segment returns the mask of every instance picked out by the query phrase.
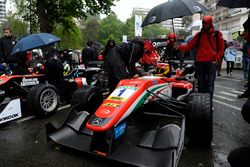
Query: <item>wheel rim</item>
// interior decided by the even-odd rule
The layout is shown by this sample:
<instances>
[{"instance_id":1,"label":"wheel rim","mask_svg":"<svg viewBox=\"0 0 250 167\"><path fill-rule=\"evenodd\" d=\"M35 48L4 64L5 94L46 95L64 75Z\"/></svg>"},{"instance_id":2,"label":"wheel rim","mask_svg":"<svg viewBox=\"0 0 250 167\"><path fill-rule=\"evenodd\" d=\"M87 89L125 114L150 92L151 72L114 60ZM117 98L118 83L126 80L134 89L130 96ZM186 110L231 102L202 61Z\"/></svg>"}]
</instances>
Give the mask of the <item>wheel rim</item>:
<instances>
[{"instance_id":1,"label":"wheel rim","mask_svg":"<svg viewBox=\"0 0 250 167\"><path fill-rule=\"evenodd\" d=\"M58 100L57 93L52 89L45 89L47 90L43 91L40 97L40 103L41 109L47 113L54 111L57 106L58 102Z\"/></svg>"}]
</instances>

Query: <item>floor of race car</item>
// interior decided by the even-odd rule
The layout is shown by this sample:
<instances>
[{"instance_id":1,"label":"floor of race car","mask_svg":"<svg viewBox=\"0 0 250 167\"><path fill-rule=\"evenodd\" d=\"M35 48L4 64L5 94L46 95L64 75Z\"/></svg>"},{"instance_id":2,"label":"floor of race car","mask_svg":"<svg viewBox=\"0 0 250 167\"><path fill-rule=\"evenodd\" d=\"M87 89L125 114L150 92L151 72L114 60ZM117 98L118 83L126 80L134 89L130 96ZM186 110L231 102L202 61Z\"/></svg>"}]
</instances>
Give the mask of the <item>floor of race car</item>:
<instances>
[{"instance_id":1,"label":"floor of race car","mask_svg":"<svg viewBox=\"0 0 250 167\"><path fill-rule=\"evenodd\" d=\"M159 124L163 124L168 123L160 118L159 120L155 120L151 117L152 120L148 121L144 121L145 118L140 118L140 120L133 120L127 127L126 132L122 140L117 148L108 156L106 158L110 159L124 163L139 166L155 166L159 167L166 166L172 166L173 160L173 155L175 151L176 153L176 148L172 149L158 150L154 150L146 148L139 147L138 145L144 133L148 131L156 128ZM68 126L64 126L62 129L50 135L49 134L50 138L58 144L78 150L92 154L97 155L90 151L92 136L90 135L77 133ZM177 147L182 147L181 145ZM178 157L181 155L177 155Z\"/></svg>"}]
</instances>

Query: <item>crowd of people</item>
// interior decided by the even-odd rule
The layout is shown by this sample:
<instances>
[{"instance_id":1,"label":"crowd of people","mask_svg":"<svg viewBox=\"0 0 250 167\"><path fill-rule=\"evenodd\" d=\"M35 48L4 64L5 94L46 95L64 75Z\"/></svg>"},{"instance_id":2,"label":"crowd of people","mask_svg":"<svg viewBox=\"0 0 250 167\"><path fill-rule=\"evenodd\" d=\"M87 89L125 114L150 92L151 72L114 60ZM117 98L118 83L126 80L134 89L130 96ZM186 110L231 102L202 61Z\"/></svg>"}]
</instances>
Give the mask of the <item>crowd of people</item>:
<instances>
[{"instance_id":1,"label":"crowd of people","mask_svg":"<svg viewBox=\"0 0 250 167\"><path fill-rule=\"evenodd\" d=\"M169 57L173 57L177 55L181 52L186 52L194 49L195 61L195 71L198 81L198 92L203 93L209 93L211 101L212 102L214 90L214 86L217 70L217 76L221 76L221 66L223 59L226 61L226 72L227 76L231 76L234 69L234 64L237 52L232 42L228 42L223 39L222 33L214 28L213 24L213 20L211 16L204 16L202 20L202 29L197 33L185 44L181 44L177 42L177 36L172 32L168 34L168 38L166 42L165 53L161 58L161 61L166 61ZM147 59L147 55L152 54L154 49L152 43L140 37L136 37L131 40L117 45L113 39L109 40L101 54L104 61L104 69L108 76L108 83L109 91L112 92L116 87L120 80L128 78L135 78L141 76L140 72L136 69L135 65L141 58L145 71L148 71L148 67L156 64ZM28 69L28 60L26 52L15 57L10 55L12 49L16 42L16 38L12 34L11 29L8 27L3 29L4 36L0 38L0 68L10 68L15 75L24 75L30 73ZM63 60L72 63L72 57L67 57L62 51L61 53L52 46L43 47L45 61L44 63L46 76L49 82L57 85L59 89L63 90L63 73L64 69L63 64ZM242 48L243 56L243 78L248 81L246 90L243 94L238 96L240 98L249 98L250 94L250 71L249 67L250 49L250 31L246 29L243 35L245 42ZM99 59L99 55L92 41L88 41L86 46L82 51L81 61L77 55L78 63L82 62L86 69L89 65L90 61L94 61ZM232 167L240 163L238 161L250 164L248 159L245 155L250 156L250 148L244 147L235 150L230 153L228 160ZM248 100L242 109L242 114L245 120L249 122L250 116L249 112L250 112L249 106L250 100Z\"/></svg>"}]
</instances>

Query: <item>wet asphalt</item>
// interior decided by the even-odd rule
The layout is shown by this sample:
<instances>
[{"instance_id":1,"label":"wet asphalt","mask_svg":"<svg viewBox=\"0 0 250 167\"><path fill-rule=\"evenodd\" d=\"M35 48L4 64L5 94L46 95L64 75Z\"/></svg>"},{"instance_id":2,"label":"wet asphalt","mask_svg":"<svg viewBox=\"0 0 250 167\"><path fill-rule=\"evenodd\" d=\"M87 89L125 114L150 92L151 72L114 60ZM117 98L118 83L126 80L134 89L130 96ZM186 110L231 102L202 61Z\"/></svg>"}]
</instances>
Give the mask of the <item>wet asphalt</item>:
<instances>
[{"instance_id":1,"label":"wet asphalt","mask_svg":"<svg viewBox=\"0 0 250 167\"><path fill-rule=\"evenodd\" d=\"M91 167L122 166L122 165L111 161L89 155L81 152L66 148L53 144L48 144L46 139L45 126L46 123L51 121L63 119L69 111L69 108L58 111L56 114L49 118L43 118L29 117L29 113L25 113L25 117L27 120L23 119L0 125L0 166L3 167L17 166L34 167L53 167L57 166L64 167L72 166L77 167ZM227 77L225 71L221 71L223 76L216 79L213 120L213 129L214 135L211 148L204 149L187 146L184 147L179 163L178 167L229 167L227 160L227 156L231 150L241 146L250 146L250 126L243 119L240 113L240 110L246 99L238 99L236 96L244 90L244 82L241 81L242 77L241 70L233 71L233 77Z\"/></svg>"}]
</instances>

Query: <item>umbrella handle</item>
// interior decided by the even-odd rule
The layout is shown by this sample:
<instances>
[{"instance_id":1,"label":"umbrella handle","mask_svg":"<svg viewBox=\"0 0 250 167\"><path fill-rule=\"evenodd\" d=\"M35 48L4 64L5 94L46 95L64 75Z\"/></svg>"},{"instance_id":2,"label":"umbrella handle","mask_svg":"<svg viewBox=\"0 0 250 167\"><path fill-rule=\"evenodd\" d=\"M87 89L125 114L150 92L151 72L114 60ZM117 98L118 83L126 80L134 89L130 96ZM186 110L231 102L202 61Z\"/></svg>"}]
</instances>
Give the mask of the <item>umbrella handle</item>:
<instances>
[{"instance_id":1,"label":"umbrella handle","mask_svg":"<svg viewBox=\"0 0 250 167\"><path fill-rule=\"evenodd\" d=\"M174 18L172 18L172 27L173 33L175 33L174 26Z\"/></svg>"}]
</instances>

